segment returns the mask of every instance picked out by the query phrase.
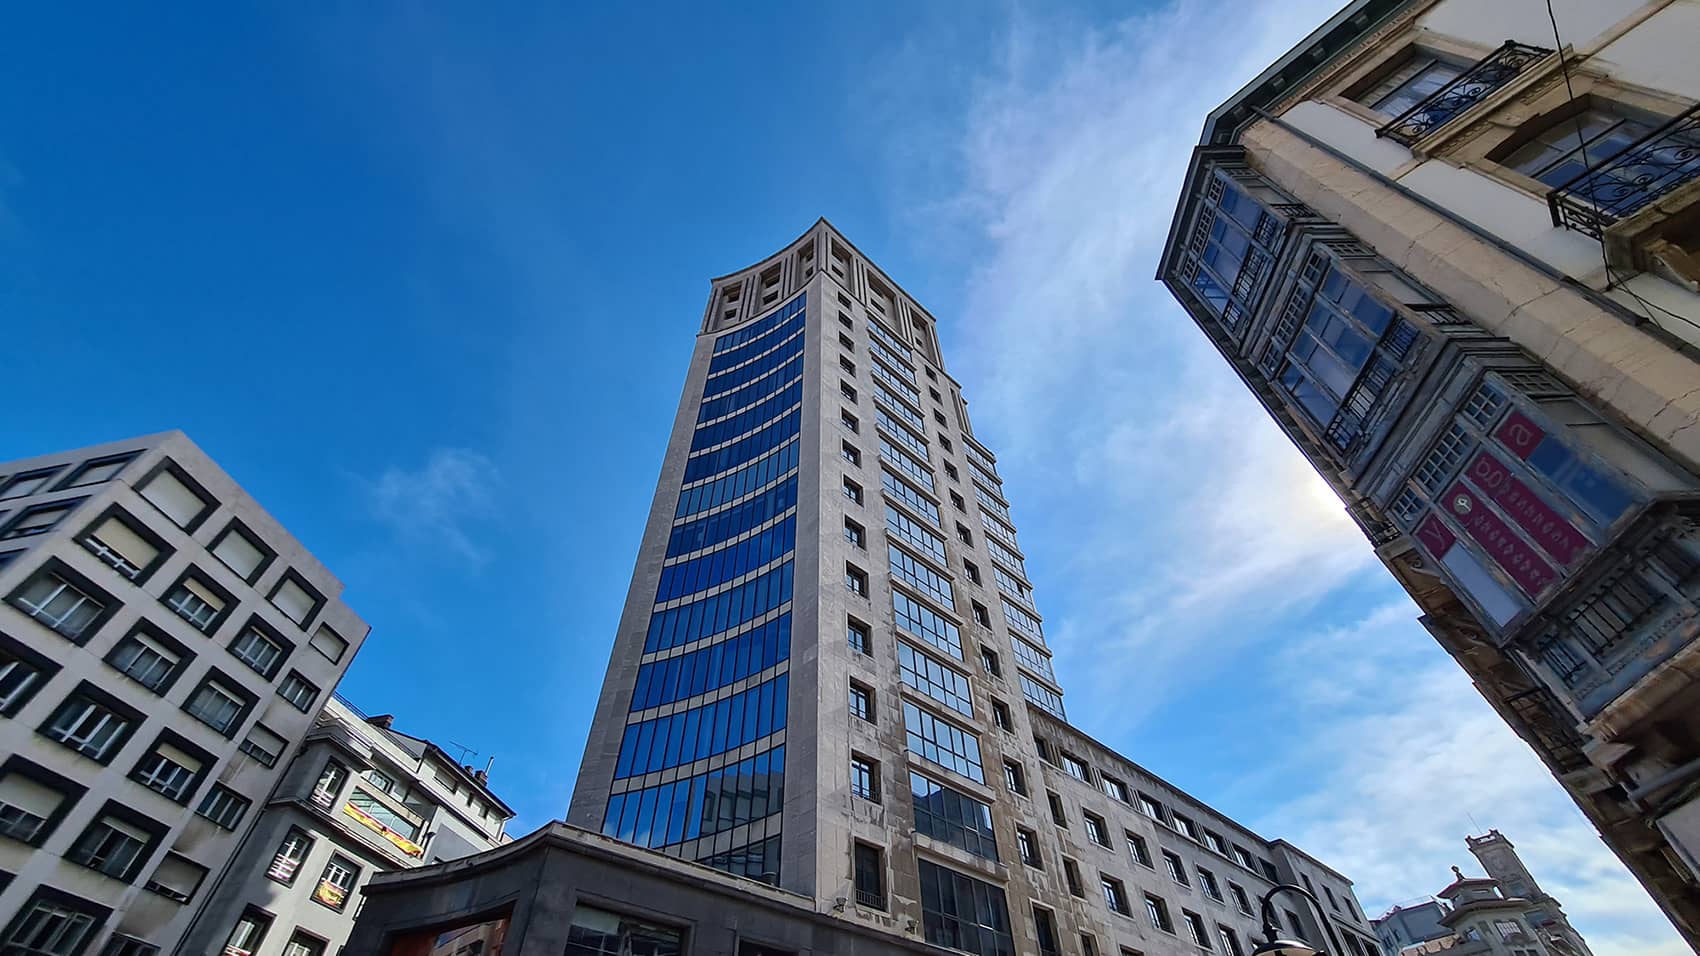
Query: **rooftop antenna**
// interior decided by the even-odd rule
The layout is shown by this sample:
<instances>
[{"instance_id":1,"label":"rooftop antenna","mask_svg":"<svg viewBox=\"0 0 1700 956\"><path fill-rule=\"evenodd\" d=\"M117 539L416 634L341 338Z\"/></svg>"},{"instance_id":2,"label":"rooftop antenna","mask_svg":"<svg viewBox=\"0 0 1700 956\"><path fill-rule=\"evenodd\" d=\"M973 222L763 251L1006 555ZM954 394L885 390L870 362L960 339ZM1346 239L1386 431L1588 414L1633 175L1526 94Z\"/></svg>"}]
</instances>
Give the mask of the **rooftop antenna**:
<instances>
[{"instance_id":1,"label":"rooftop antenna","mask_svg":"<svg viewBox=\"0 0 1700 956\"><path fill-rule=\"evenodd\" d=\"M467 759L469 755L474 756L478 755L477 751L467 746L451 740L447 743L452 747L457 748L462 752L457 762L463 766L467 765Z\"/></svg>"},{"instance_id":2,"label":"rooftop antenna","mask_svg":"<svg viewBox=\"0 0 1700 956\"><path fill-rule=\"evenodd\" d=\"M1482 832L1482 829L1479 824L1474 818L1473 815L1466 811L1466 815L1474 829L1473 830L1471 836Z\"/></svg>"}]
</instances>

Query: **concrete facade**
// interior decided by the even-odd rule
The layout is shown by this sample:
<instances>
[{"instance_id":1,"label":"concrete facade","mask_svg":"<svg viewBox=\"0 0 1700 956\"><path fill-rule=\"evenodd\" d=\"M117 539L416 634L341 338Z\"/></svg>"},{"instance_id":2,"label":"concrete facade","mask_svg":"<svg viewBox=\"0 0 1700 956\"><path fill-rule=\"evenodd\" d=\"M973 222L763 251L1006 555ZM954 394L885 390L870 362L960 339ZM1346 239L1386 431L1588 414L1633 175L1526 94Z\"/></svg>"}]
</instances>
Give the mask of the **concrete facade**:
<instances>
[{"instance_id":1,"label":"concrete facade","mask_svg":"<svg viewBox=\"0 0 1700 956\"><path fill-rule=\"evenodd\" d=\"M1255 899L1278 879L1305 880L1330 895L1353 956L1374 946L1348 880L1287 844L1259 837L1068 726L994 454L976 438L959 385L944 371L934 319L824 220L772 257L713 282L567 819L569 824L776 885L837 919L973 952L1244 953L1255 947ZM727 734L712 716L722 701L745 700L784 679L783 711ZM946 921L940 913L941 880L995 902L982 923ZM704 675L702 660L771 625L786 629L782 654L731 650ZM789 569L782 596L737 597L780 568ZM1155 820L1140 813L1136 790L1181 813L1192 835L1163 808ZM732 611L691 609L716 595L731 595ZM1216 897L1199 887L1199 867L1220 875ZM1149 863L1135 859L1130 833L1145 842ZM1297 932L1316 934L1315 915L1303 913ZM1170 876L1163 852L1173 853L1185 882ZM1214 850L1206 833L1233 839ZM1238 906L1227 883L1248 895Z\"/></svg>"},{"instance_id":2,"label":"concrete facade","mask_svg":"<svg viewBox=\"0 0 1700 956\"><path fill-rule=\"evenodd\" d=\"M1486 698L1529 743L1686 936L1700 945L1700 811L1689 785L1700 771L1695 731L1700 538L1694 502L1700 487L1700 286L1688 248L1700 172L1699 76L1689 51L1700 32L1700 6L1684 0L1554 0L1557 39L1544 0L1361 0L1348 6L1210 116L1185 184L1158 275L1343 501L1424 613L1423 623L1469 673ZM1577 122L1592 132L1578 148Z\"/></svg>"},{"instance_id":3,"label":"concrete facade","mask_svg":"<svg viewBox=\"0 0 1700 956\"><path fill-rule=\"evenodd\" d=\"M503 829L513 812L489 788L486 772L461 765L432 743L396 730L389 716L368 717L335 695L326 702L300 750L223 877L210 891L183 943L184 953L223 953L227 956L327 956L341 952L361 908L365 884L379 873L431 865L499 847L507 841Z\"/></svg>"},{"instance_id":4,"label":"concrete facade","mask_svg":"<svg viewBox=\"0 0 1700 956\"><path fill-rule=\"evenodd\" d=\"M332 690L367 635L367 627L340 599L342 585L186 436L171 432L0 465L0 754L0 950L126 956L178 952L189 921L226 870Z\"/></svg>"}]
</instances>

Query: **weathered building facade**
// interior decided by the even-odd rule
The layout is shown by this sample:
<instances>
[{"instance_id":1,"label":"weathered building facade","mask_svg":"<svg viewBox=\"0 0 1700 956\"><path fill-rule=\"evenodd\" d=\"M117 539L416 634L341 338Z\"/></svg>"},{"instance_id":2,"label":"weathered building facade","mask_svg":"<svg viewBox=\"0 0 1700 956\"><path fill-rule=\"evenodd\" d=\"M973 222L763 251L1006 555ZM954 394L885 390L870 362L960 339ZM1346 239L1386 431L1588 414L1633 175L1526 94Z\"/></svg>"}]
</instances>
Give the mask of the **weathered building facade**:
<instances>
[{"instance_id":1,"label":"weathered building facade","mask_svg":"<svg viewBox=\"0 0 1700 956\"><path fill-rule=\"evenodd\" d=\"M1192 159L1158 274L1291 439L1339 494L1386 564L1423 610L1423 623L1468 672L1486 698L1533 748L1692 943L1700 942L1700 799L1699 641L1700 529L1695 525L1700 462L1700 301L1693 249L1700 173L1700 5L1682 0L1555 0L1551 7L1534 0L1360 0L1351 4L1212 114Z\"/></svg>"}]
</instances>

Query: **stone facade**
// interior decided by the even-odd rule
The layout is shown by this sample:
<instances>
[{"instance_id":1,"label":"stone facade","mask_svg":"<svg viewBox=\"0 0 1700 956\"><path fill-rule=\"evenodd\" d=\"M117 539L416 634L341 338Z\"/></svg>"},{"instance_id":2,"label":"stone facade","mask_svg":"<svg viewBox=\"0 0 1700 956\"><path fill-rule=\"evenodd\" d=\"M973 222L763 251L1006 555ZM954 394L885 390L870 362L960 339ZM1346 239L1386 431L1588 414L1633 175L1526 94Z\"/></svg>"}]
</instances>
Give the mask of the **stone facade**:
<instances>
[{"instance_id":1,"label":"stone facade","mask_svg":"<svg viewBox=\"0 0 1700 956\"><path fill-rule=\"evenodd\" d=\"M1700 72L1688 51L1700 28L1696 5L1662 0L1556 0L1557 41L1544 4L1440 0L1353 2L1211 115L1191 165L1158 275L1343 501L1424 613L1423 623L1470 674L1483 695L1531 745L1692 943L1700 943L1700 815L1689 787L1700 767L1694 743L1700 595L1700 426L1700 290L1684 256L1697 196ZM1577 122L1604 138L1574 146Z\"/></svg>"}]
</instances>

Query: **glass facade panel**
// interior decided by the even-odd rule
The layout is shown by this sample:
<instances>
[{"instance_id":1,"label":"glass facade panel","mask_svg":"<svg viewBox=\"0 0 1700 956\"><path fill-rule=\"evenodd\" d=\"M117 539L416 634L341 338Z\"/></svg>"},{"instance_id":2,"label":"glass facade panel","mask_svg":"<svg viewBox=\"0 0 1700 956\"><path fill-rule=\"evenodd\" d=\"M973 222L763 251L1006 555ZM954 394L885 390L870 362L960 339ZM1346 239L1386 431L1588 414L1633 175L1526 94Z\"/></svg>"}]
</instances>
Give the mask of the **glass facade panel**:
<instances>
[{"instance_id":1,"label":"glass facade panel","mask_svg":"<svg viewBox=\"0 0 1700 956\"><path fill-rule=\"evenodd\" d=\"M989 860L998 861L998 855L990 806L918 773L911 772L910 779L917 831Z\"/></svg>"},{"instance_id":2,"label":"glass facade panel","mask_svg":"<svg viewBox=\"0 0 1700 956\"><path fill-rule=\"evenodd\" d=\"M923 933L927 942L982 956L1016 956L1004 889L924 860L918 860L921 894Z\"/></svg>"},{"instance_id":3,"label":"glass facade panel","mask_svg":"<svg viewBox=\"0 0 1700 956\"><path fill-rule=\"evenodd\" d=\"M978 783L985 783L978 739L972 734L905 701L903 707L908 749L922 758L956 772Z\"/></svg>"},{"instance_id":4,"label":"glass facade panel","mask_svg":"<svg viewBox=\"0 0 1700 956\"><path fill-rule=\"evenodd\" d=\"M968 678L951 668L936 661L926 654L904 642L898 642L900 676L903 682L964 715L973 716L972 698Z\"/></svg>"}]
</instances>

